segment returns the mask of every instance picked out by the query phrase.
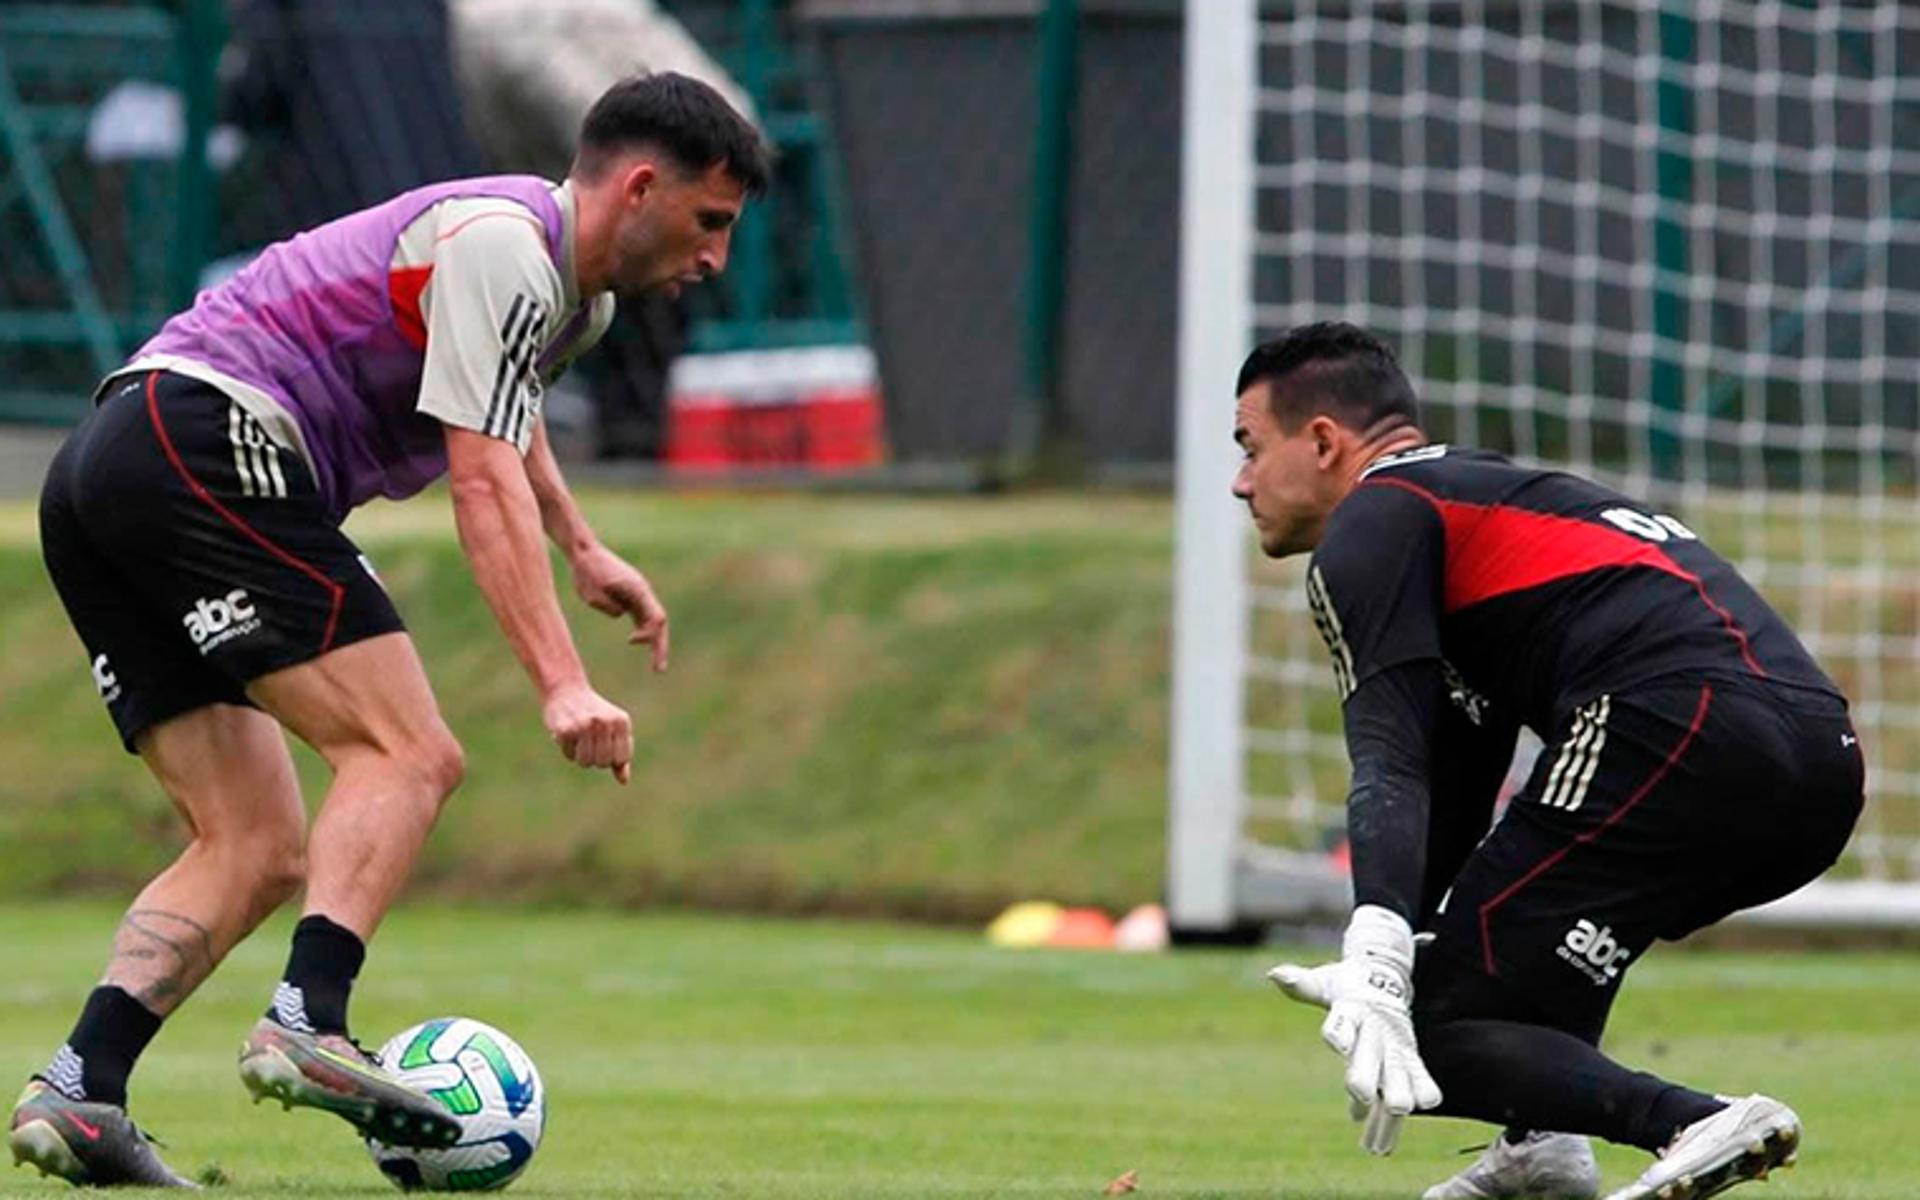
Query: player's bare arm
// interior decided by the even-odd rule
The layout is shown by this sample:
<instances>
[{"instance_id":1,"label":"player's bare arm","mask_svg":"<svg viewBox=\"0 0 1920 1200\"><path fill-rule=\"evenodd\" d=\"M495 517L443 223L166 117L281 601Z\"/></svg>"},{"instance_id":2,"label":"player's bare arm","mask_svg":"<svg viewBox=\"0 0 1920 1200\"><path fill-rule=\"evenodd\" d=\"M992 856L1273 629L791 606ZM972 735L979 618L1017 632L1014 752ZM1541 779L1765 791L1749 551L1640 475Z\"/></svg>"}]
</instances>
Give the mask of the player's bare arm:
<instances>
[{"instance_id":1,"label":"player's bare arm","mask_svg":"<svg viewBox=\"0 0 1920 1200\"><path fill-rule=\"evenodd\" d=\"M652 667L656 672L667 670L670 651L668 613L644 575L609 548L596 536L568 489L553 455L543 422L536 425L525 463L526 475L538 502L542 524L550 541L559 548L569 563L576 593L588 606L611 617L630 616L634 624L629 643L650 646Z\"/></svg>"},{"instance_id":2,"label":"player's bare arm","mask_svg":"<svg viewBox=\"0 0 1920 1200\"><path fill-rule=\"evenodd\" d=\"M449 426L446 431L452 497L459 538L479 586L508 641L539 693L547 729L567 758L580 766L610 768L621 783L628 782L632 755L631 723L626 712L594 692L559 606L542 533L541 508L524 461L512 444L484 434Z\"/></svg>"}]
</instances>

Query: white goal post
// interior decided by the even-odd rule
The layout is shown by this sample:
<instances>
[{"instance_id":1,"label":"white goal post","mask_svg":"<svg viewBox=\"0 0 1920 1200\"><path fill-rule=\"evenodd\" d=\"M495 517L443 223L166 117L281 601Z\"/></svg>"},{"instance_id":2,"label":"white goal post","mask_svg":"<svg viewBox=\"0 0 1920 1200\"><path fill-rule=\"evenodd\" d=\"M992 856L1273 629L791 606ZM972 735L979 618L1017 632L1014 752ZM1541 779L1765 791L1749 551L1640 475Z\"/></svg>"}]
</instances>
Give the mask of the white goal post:
<instances>
[{"instance_id":1,"label":"white goal post","mask_svg":"<svg viewBox=\"0 0 1920 1200\"><path fill-rule=\"evenodd\" d=\"M1790 925L1920 926L1920 20L1920 8L1893 0L1711 0L1627 5L1607 0L1190 0L1186 7L1178 391L1177 528L1167 898L1173 926L1194 934L1343 916L1349 892L1339 854L1347 767L1331 673L1307 615L1298 564L1262 561L1242 508L1230 498L1232 380L1252 343L1306 321L1343 318L1376 329L1397 346L1436 436L1586 473L1678 515L1760 587L1850 695L1869 765L1869 810L1832 878L1747 918Z\"/></svg>"}]
</instances>

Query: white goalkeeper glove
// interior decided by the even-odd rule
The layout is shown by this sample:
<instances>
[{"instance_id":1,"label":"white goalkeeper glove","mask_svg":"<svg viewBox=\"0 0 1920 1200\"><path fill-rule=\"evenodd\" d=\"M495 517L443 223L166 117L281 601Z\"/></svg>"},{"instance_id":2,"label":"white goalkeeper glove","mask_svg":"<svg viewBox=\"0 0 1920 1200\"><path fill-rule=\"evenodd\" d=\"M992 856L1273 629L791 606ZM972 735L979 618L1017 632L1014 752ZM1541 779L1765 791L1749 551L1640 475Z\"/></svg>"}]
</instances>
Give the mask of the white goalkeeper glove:
<instances>
[{"instance_id":1,"label":"white goalkeeper glove","mask_svg":"<svg viewBox=\"0 0 1920 1200\"><path fill-rule=\"evenodd\" d=\"M1438 1107L1443 1095L1419 1056L1411 1019L1414 936L1408 923L1396 913L1376 905L1356 907L1344 938L1341 960L1310 968L1284 963L1267 973L1288 997L1329 1010L1321 1030L1323 1040L1347 1060L1346 1083L1353 1119L1366 1122L1361 1145L1375 1155L1390 1154L1397 1144L1403 1120L1410 1112Z\"/></svg>"}]
</instances>

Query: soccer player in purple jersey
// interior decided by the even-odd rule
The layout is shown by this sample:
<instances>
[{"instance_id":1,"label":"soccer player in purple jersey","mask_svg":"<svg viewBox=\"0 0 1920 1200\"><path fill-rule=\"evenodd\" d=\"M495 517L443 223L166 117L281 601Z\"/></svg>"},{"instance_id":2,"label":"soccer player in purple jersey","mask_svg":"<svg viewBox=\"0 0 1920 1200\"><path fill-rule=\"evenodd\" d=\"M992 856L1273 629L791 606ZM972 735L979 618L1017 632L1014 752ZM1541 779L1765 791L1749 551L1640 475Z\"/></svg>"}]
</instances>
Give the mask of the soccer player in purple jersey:
<instances>
[{"instance_id":1,"label":"soccer player in purple jersey","mask_svg":"<svg viewBox=\"0 0 1920 1200\"><path fill-rule=\"evenodd\" d=\"M1265 553L1275 558L1310 552L1306 591L1339 685L1353 778L1346 808L1356 901L1340 961L1315 967L1280 965L1270 975L1289 997L1329 1009L1322 1037L1347 1060L1346 1087L1369 1150L1391 1152L1404 1117L1415 1110L1483 1120L1505 1128L1476 1164L1426 1193L1427 1200L1596 1195L1599 1183L1588 1134L1662 1155L1613 1200L1698 1200L1792 1160L1802 1131L1793 1110L1767 1096L1718 1097L1619 1066L1597 1047L1624 974L1656 940L1673 939L1801 887L1836 861L1862 808L1863 762L1844 698L1777 614L1683 523L1592 481L1426 440L1412 389L1385 343L1350 324L1305 326L1254 350L1241 371L1234 435L1245 455L1232 491L1247 504ZM1493 805L1523 724L1546 743L1531 776L1495 823Z\"/></svg>"},{"instance_id":2,"label":"soccer player in purple jersey","mask_svg":"<svg viewBox=\"0 0 1920 1200\"><path fill-rule=\"evenodd\" d=\"M185 818L192 837L183 854L138 896L115 934L111 959L66 1042L26 1087L9 1124L13 1156L75 1183L192 1186L164 1165L126 1115L127 1077L156 1030L243 937L305 884L306 898L283 978L241 1052L240 1076L253 1095L333 1112L386 1143L434 1147L458 1137L458 1127L437 1103L389 1078L348 1036L347 999L371 938L463 772L462 750L441 717L412 642L370 565L339 528L348 511L371 497L405 498L445 473L462 548L503 633L536 688L546 731L569 761L628 780L634 744L629 715L594 689L561 611L542 533L568 560L575 592L595 610L634 622L629 641L649 646L655 670L668 666L668 615L645 577L597 538L563 483L539 416L545 387L606 330L616 293L670 292L722 272L740 208L768 183L768 155L754 128L704 83L665 73L628 78L605 93L585 117L574 165L562 184L524 175L466 179L417 190L281 242L170 322L110 378L51 466L41 501L43 554L124 745L140 756ZM310 831L284 737L289 730L320 752L334 776Z\"/></svg>"}]
</instances>

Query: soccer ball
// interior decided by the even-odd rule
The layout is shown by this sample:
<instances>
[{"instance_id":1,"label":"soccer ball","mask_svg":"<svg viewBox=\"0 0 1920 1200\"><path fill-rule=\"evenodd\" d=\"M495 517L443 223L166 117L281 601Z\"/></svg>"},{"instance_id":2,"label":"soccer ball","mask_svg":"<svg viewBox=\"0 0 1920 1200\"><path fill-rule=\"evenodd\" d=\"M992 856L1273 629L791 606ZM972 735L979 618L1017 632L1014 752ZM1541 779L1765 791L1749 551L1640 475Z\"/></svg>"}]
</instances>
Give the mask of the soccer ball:
<instances>
[{"instance_id":1,"label":"soccer ball","mask_svg":"<svg viewBox=\"0 0 1920 1200\"><path fill-rule=\"evenodd\" d=\"M502 1031L469 1018L437 1018L398 1033L381 1048L380 1057L386 1069L407 1085L425 1092L459 1117L464 1128L459 1142L443 1150L393 1147L368 1137L368 1148L379 1169L400 1188L453 1191L492 1190L504 1187L525 1170L542 1138L547 1098L537 1070L525 1052Z\"/></svg>"}]
</instances>

